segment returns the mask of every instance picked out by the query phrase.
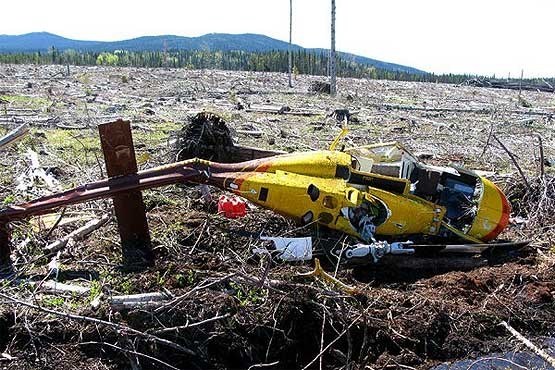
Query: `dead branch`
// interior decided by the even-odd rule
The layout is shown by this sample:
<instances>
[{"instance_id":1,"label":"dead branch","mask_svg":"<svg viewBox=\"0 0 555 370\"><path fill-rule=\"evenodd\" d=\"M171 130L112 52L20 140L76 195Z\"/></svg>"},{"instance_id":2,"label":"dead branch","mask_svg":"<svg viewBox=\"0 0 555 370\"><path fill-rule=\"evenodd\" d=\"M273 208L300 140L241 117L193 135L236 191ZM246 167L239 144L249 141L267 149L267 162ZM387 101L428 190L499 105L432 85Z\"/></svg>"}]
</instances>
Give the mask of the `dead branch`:
<instances>
[{"instance_id":1,"label":"dead branch","mask_svg":"<svg viewBox=\"0 0 555 370\"><path fill-rule=\"evenodd\" d=\"M323 353L324 341L324 337L326 320L326 316L327 310L323 310L322 321L321 329L320 344L320 352ZM319 364L319 369L322 370L323 361L323 357L321 356L320 355ZM326 304L326 300L324 298L324 305Z\"/></svg>"},{"instance_id":2,"label":"dead branch","mask_svg":"<svg viewBox=\"0 0 555 370\"><path fill-rule=\"evenodd\" d=\"M66 210L66 208L63 208L60 213L55 222L50 228L46 234L44 239L48 239L54 230L58 227L62 220L65 214Z\"/></svg>"},{"instance_id":3,"label":"dead branch","mask_svg":"<svg viewBox=\"0 0 555 370\"><path fill-rule=\"evenodd\" d=\"M132 351L127 349L125 349L116 345L104 342L89 341L89 342L78 343L80 344L78 345L90 345L94 344L96 345L107 346L114 349L130 354L137 356L143 357L149 360L153 361L171 369L179 370L179 369L157 358L136 351Z\"/></svg>"},{"instance_id":4,"label":"dead branch","mask_svg":"<svg viewBox=\"0 0 555 370\"><path fill-rule=\"evenodd\" d=\"M12 356L7 353L4 352L0 354L0 361L13 361L19 359L16 357Z\"/></svg>"},{"instance_id":5,"label":"dead branch","mask_svg":"<svg viewBox=\"0 0 555 370\"><path fill-rule=\"evenodd\" d=\"M94 324L101 325L113 328L119 331L125 332L142 337L146 339L152 340L158 343L177 350L192 356L196 355L196 353L190 349L173 342L166 339L160 338L154 335L142 332L127 326L91 317L62 312L42 307L19 299L3 293L0 293L0 297L6 299L8 304L20 305L60 317L73 320L93 323Z\"/></svg>"},{"instance_id":6,"label":"dead branch","mask_svg":"<svg viewBox=\"0 0 555 370\"><path fill-rule=\"evenodd\" d=\"M511 367L511 368L515 368L524 370L528 370L530 368L522 366L518 364L513 361L500 357L484 357L486 358L481 358L471 363L466 369L469 370L473 368L474 366L483 362L492 361L499 361L508 363Z\"/></svg>"},{"instance_id":7,"label":"dead branch","mask_svg":"<svg viewBox=\"0 0 555 370\"><path fill-rule=\"evenodd\" d=\"M545 176L545 164L544 151L542 139L541 135L538 134L537 137L538 137L539 145L539 152L540 156L539 160L540 178L540 180L543 180Z\"/></svg>"},{"instance_id":8,"label":"dead branch","mask_svg":"<svg viewBox=\"0 0 555 370\"><path fill-rule=\"evenodd\" d=\"M484 146L483 150L480 156L481 157L483 157L484 156L489 145L494 131L494 126L493 121L492 124L491 123L490 128L487 140L485 145Z\"/></svg>"},{"instance_id":9,"label":"dead branch","mask_svg":"<svg viewBox=\"0 0 555 370\"><path fill-rule=\"evenodd\" d=\"M153 332L156 334L162 334L191 328L203 325L212 322L224 319L232 316L231 313L227 313L223 315L217 315L211 318L194 323L181 326L178 326L172 327L156 330Z\"/></svg>"},{"instance_id":10,"label":"dead branch","mask_svg":"<svg viewBox=\"0 0 555 370\"><path fill-rule=\"evenodd\" d=\"M85 125L68 125L60 123L56 123L56 127L59 128L67 130L83 130L87 128L87 126Z\"/></svg>"},{"instance_id":11,"label":"dead branch","mask_svg":"<svg viewBox=\"0 0 555 370\"><path fill-rule=\"evenodd\" d=\"M555 358L554 358L538 347L525 337L519 332L506 322L503 321L499 324L504 327L516 338L529 349L548 363L553 367L555 367Z\"/></svg>"},{"instance_id":12,"label":"dead branch","mask_svg":"<svg viewBox=\"0 0 555 370\"><path fill-rule=\"evenodd\" d=\"M529 183L526 177L517 161L512 152L510 152L504 144L499 140L495 134L492 135L493 139L494 138L510 157L513 163L519 172L528 190L532 189L531 188Z\"/></svg>"},{"instance_id":13,"label":"dead branch","mask_svg":"<svg viewBox=\"0 0 555 370\"><path fill-rule=\"evenodd\" d=\"M349 331L351 327L355 325L365 314L370 307L371 306L369 306L348 325L341 333L324 348L318 353L316 357L305 366L301 370L305 370L311 367L328 349L344 335Z\"/></svg>"},{"instance_id":14,"label":"dead branch","mask_svg":"<svg viewBox=\"0 0 555 370\"><path fill-rule=\"evenodd\" d=\"M280 361L275 361L271 363L261 363L252 365L247 369L250 370L258 368L271 367L279 364Z\"/></svg>"},{"instance_id":15,"label":"dead branch","mask_svg":"<svg viewBox=\"0 0 555 370\"><path fill-rule=\"evenodd\" d=\"M204 284L200 284L196 286L192 289L184 294L173 299L171 301L156 309L155 312L159 313L158 312L167 308L173 307L189 297L194 293L218 284L228 280L237 275L237 273L233 273L224 276L215 280L211 282L207 282Z\"/></svg>"}]
</instances>

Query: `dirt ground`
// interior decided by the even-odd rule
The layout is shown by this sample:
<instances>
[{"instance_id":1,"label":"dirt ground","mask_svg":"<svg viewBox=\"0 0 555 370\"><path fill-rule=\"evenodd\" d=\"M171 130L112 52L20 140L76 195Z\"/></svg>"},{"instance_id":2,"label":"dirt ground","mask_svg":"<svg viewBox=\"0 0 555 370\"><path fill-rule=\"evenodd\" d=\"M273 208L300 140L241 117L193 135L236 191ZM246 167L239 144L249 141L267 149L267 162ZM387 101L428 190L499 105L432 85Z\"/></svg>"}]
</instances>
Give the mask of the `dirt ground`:
<instances>
[{"instance_id":1,"label":"dirt ground","mask_svg":"<svg viewBox=\"0 0 555 370\"><path fill-rule=\"evenodd\" d=\"M386 266L337 267L337 278L360 291L353 296L316 278L299 275L312 270L313 263L282 263L255 256L252 249L263 246L259 236L312 236L327 270L334 274L336 266L322 256L325 247L351 241L347 236L301 227L269 211L249 206L247 217L231 220L217 214L214 201L204 197L198 187L178 185L143 192L157 264L137 274L122 271L118 227L113 219L82 241L66 246L58 257L58 281L87 288L84 293L51 293L40 282L51 279L52 256L45 256L42 248L94 218L111 212L110 199L68 207L61 213L16 223L12 235L15 275L0 282L0 367L8 369L61 368L104 369L305 368L394 369L430 368L439 364L524 349L499 323L505 321L539 346L555 335L555 220L553 216L555 149L555 94L437 84L348 79L339 79L338 98L310 92L313 83L322 77L297 76L290 90L285 74L187 70L71 67L69 76L64 66L0 66L0 134L27 122L31 133L17 143L0 151L0 200L7 206L106 176L96 125L120 118L131 120L139 168L144 169L176 160L175 136L192 114L205 109L223 116L238 143L267 149L291 151L327 148L339 132L341 123L328 113L338 108L355 112L344 143L348 146L399 140L428 163L443 165L452 164L483 171L510 194L514 213L502 239L531 240L530 247L494 258L474 257L462 271L439 259L417 268L403 257ZM154 305L124 309L111 303L112 295L161 292L169 298ZM30 170L32 153L36 153L41 169L54 181L49 184ZM308 114L303 115L267 113L271 106ZM528 191L514 162L520 166L530 187ZM216 199L222 192L211 188L211 199Z\"/></svg>"}]
</instances>

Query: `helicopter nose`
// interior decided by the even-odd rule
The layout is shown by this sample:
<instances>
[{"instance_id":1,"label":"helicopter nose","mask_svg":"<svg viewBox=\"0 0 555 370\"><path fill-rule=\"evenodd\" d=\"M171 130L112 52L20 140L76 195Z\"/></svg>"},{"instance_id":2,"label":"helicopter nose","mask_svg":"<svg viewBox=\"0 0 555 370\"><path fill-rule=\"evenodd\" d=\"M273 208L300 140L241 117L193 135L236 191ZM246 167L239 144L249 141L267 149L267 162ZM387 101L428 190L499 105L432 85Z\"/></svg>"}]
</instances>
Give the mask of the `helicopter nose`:
<instances>
[{"instance_id":1,"label":"helicopter nose","mask_svg":"<svg viewBox=\"0 0 555 370\"><path fill-rule=\"evenodd\" d=\"M494 239L508 226L511 207L504 193L494 184L485 178L481 178L483 186L483 193L479 203L478 211L469 233L472 236L484 241L489 241Z\"/></svg>"},{"instance_id":2,"label":"helicopter nose","mask_svg":"<svg viewBox=\"0 0 555 370\"><path fill-rule=\"evenodd\" d=\"M494 185L497 191L502 204L501 211L501 216L496 227L488 234L482 240L489 241L495 239L507 226L509 222L510 214L511 210L511 206L507 199L505 195L498 187Z\"/></svg>"}]
</instances>

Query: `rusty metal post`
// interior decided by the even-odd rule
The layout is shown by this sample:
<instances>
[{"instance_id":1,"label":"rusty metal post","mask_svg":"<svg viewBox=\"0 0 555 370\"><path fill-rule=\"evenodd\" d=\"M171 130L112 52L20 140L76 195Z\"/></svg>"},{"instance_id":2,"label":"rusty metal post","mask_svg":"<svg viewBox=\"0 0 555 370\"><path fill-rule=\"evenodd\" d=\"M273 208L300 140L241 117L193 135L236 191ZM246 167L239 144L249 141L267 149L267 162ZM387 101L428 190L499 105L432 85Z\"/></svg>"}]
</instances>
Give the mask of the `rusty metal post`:
<instances>
[{"instance_id":1,"label":"rusty metal post","mask_svg":"<svg viewBox=\"0 0 555 370\"><path fill-rule=\"evenodd\" d=\"M114 196L113 201L116 218L121 239L124 268L128 270L137 270L154 264L154 259L151 247L151 242L142 195L139 189L122 194ZM108 177L114 177L133 174L138 171L129 121L120 120L113 122L99 125L98 127L107 170Z\"/></svg>"},{"instance_id":2,"label":"rusty metal post","mask_svg":"<svg viewBox=\"0 0 555 370\"><path fill-rule=\"evenodd\" d=\"M11 250L10 231L7 223L0 223L0 275L6 270L10 268L11 264L11 258L10 260Z\"/></svg>"}]
</instances>

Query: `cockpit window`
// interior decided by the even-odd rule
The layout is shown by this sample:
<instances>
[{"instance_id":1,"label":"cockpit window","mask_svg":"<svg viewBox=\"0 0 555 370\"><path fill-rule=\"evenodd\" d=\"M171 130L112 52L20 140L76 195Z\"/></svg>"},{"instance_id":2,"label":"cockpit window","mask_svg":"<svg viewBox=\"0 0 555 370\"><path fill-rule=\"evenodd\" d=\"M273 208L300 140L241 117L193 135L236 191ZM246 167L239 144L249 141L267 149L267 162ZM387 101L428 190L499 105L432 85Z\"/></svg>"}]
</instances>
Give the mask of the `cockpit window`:
<instances>
[{"instance_id":1,"label":"cockpit window","mask_svg":"<svg viewBox=\"0 0 555 370\"><path fill-rule=\"evenodd\" d=\"M481 181L479 177L468 174L463 174L456 176L451 174L443 173L441 182L442 186L442 190L440 194L438 203L446 208L446 212L445 216L449 223L460 230L464 230L471 226L477 212L477 200L479 197Z\"/></svg>"},{"instance_id":2,"label":"cockpit window","mask_svg":"<svg viewBox=\"0 0 555 370\"><path fill-rule=\"evenodd\" d=\"M352 155L360 163L362 172L373 173L391 177L409 179L412 173L418 166L418 162L414 156L399 143L386 143L382 144L353 148L345 151Z\"/></svg>"}]
</instances>

